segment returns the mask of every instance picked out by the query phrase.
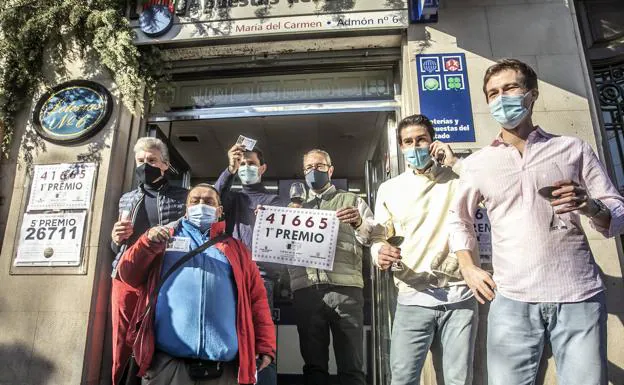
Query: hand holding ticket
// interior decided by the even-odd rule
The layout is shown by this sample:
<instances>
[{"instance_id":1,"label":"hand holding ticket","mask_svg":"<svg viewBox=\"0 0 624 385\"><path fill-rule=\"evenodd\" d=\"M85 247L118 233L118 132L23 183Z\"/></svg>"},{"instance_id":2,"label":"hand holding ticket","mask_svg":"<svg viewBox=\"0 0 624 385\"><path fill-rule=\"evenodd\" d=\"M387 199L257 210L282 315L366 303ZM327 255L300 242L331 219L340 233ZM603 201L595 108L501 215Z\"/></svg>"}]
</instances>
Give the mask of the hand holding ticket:
<instances>
[{"instance_id":1,"label":"hand holding ticket","mask_svg":"<svg viewBox=\"0 0 624 385\"><path fill-rule=\"evenodd\" d=\"M236 145L242 146L245 150L246 151L252 151L255 146L257 142L257 140L246 137L240 134L237 140Z\"/></svg>"}]
</instances>

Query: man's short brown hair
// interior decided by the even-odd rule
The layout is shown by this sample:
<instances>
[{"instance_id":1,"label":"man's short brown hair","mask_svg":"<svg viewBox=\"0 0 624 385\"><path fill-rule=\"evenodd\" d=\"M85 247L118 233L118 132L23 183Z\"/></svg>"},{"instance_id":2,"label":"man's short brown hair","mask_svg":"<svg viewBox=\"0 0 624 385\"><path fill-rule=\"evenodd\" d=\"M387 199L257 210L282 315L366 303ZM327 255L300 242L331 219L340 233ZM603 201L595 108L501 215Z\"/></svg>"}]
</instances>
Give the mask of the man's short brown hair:
<instances>
[{"instance_id":1,"label":"man's short brown hair","mask_svg":"<svg viewBox=\"0 0 624 385\"><path fill-rule=\"evenodd\" d=\"M430 137L431 141L435 141L435 130L432 123L429 118L424 115L420 114L415 114L410 116L406 117L399 122L397 129L397 139L400 146L402 143L402 131L408 127L413 126L417 126L419 125L425 127Z\"/></svg>"},{"instance_id":2,"label":"man's short brown hair","mask_svg":"<svg viewBox=\"0 0 624 385\"><path fill-rule=\"evenodd\" d=\"M528 90L538 89L537 75L531 67L525 63L516 59L505 58L498 61L487 69L484 76L483 87L483 92L487 95L487 91L486 86L491 77L505 70L513 70L521 74L521 85Z\"/></svg>"}]
</instances>

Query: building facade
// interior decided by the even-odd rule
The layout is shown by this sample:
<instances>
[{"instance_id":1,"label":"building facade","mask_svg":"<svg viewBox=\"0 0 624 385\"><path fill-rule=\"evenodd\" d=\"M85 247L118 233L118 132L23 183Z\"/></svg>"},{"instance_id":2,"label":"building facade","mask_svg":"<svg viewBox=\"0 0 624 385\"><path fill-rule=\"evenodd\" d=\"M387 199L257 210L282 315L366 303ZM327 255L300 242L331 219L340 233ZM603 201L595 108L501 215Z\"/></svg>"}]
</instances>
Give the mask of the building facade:
<instances>
[{"instance_id":1,"label":"building facade","mask_svg":"<svg viewBox=\"0 0 624 385\"><path fill-rule=\"evenodd\" d=\"M85 71L82 63L70 63L67 75L57 81L88 80L106 88L98 95L78 95L103 111L83 107L95 129L89 138L72 140L46 137L37 113L54 95L37 95L30 108L19 113L11 157L0 165L0 326L0 384L110 384L110 231L117 218L117 201L123 192L132 189L134 170L132 147L138 136L160 136L171 148L175 182L185 186L201 181L213 182L227 164L226 151L241 133L259 140L269 165L265 183L282 195L292 181L301 178L300 157L306 149L319 146L331 152L336 168L335 181L373 202L380 182L403 171L395 134L396 123L405 116L422 112L436 119L437 134L464 155L489 144L500 130L491 116L481 88L484 70L500 57L515 57L528 63L538 72L540 96L534 107L534 122L550 132L582 138L596 150L622 192L624 185L624 11L619 0L444 0L437 2L390 0L319 1L279 0L197 1L178 1L169 13L147 15L144 8L130 1L126 13L134 25L137 45L157 44L163 51L171 76L171 84L160 90L155 101L145 100L145 116L135 116L121 104L117 87L104 70ZM593 253L604 274L607 288L609 383L624 384L624 317L621 239L605 239L585 225ZM367 269L366 373L370 384L389 384L388 351L394 288L387 274ZM45 220L78 221L77 252L64 258L49 245L42 246L43 257L20 250L28 222ZM294 329L286 276L277 283L279 372L284 383L297 384L301 363ZM41 198L40 192L56 193L69 185L32 188L54 164L77 164L90 187L74 206L62 201L63 191L58 192L56 204ZM484 359L487 305L481 310L474 385L485 384L487 370ZM556 384L556 370L550 353L545 353L539 384ZM437 384L433 360L428 361L422 384ZM451 96L456 99L451 110L443 104Z\"/></svg>"}]
</instances>

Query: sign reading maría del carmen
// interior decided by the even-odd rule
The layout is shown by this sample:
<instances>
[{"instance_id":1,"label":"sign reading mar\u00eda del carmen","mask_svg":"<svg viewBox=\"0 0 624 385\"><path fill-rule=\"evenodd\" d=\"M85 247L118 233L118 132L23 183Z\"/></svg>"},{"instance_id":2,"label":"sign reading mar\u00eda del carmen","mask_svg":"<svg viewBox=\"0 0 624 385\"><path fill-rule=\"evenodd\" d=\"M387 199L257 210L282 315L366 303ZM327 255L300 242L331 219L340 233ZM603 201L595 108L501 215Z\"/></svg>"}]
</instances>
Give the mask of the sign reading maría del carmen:
<instances>
[{"instance_id":1,"label":"sign reading mar\u00eda del carmen","mask_svg":"<svg viewBox=\"0 0 624 385\"><path fill-rule=\"evenodd\" d=\"M58 85L40 98L33 112L33 120L35 128L39 135L50 141L58 143L73 143L92 136L105 126L112 112L113 102L111 95L106 88L95 82L84 80L75 80Z\"/></svg>"},{"instance_id":2,"label":"sign reading mar\u00eda del carmen","mask_svg":"<svg viewBox=\"0 0 624 385\"><path fill-rule=\"evenodd\" d=\"M382 29L399 29L406 28L408 24L408 5L406 0L387 1L383 0L353 0L349 1L337 0L189 0L186 8L175 17L171 28L164 29L167 21L164 17L162 23L164 33L156 35L145 29L146 23L136 20L132 25L144 33L137 33L136 43L141 44L153 43L155 37L159 41L183 41L256 35L268 35L302 33L322 33L340 31ZM158 18L153 17L154 22L149 25L156 26ZM143 11L142 16L149 15ZM163 12L168 12L161 6Z\"/></svg>"}]
</instances>

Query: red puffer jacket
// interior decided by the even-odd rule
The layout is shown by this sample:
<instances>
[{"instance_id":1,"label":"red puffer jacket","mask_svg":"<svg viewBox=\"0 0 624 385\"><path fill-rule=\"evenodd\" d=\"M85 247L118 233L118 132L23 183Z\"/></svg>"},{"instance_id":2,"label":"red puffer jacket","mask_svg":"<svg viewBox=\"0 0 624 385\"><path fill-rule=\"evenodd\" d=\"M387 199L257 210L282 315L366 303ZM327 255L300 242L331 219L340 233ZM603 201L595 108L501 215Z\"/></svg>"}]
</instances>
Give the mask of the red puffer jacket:
<instances>
[{"instance_id":1,"label":"red puffer jacket","mask_svg":"<svg viewBox=\"0 0 624 385\"><path fill-rule=\"evenodd\" d=\"M239 362L238 383L243 384L254 384L256 380L256 354L265 354L275 358L276 342L275 330L270 313L265 288L256 265L252 260L248 249L238 240L229 236L215 245L226 257L230 263L237 289L236 323L239 348ZM144 233L135 244L124 253L117 267L120 280L139 290L139 301L128 334L128 342L132 345L135 358L140 368L138 375L143 377L150 365L155 351L154 320L155 302L145 318L141 321L149 302L149 298L157 286L161 275L162 259L165 249L165 243L151 243ZM212 225L210 233L213 238L225 230L224 221Z\"/></svg>"}]
</instances>

